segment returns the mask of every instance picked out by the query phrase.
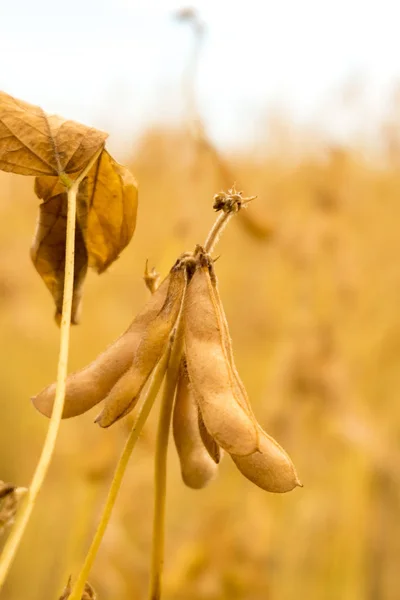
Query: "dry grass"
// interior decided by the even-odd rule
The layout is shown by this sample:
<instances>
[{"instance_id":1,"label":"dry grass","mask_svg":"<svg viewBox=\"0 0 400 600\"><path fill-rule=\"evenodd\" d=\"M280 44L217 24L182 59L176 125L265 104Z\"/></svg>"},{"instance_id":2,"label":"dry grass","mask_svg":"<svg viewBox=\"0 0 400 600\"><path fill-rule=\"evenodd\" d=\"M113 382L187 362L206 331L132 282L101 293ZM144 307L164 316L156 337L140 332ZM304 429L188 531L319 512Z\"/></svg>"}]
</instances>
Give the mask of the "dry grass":
<instances>
[{"instance_id":1,"label":"dry grass","mask_svg":"<svg viewBox=\"0 0 400 600\"><path fill-rule=\"evenodd\" d=\"M240 476L229 458L223 461L219 479L203 491L193 492L182 485L174 449L170 452L165 590L165 600L293 600L301 597L318 600L394 600L400 598L398 571L400 548L399 484L400 480L400 367L400 178L395 127L387 128L383 144L391 151L376 165L354 150L320 149L295 156L281 140L273 140L257 155L236 156L228 160L239 188L260 197L248 211L272 229L272 236L263 243L238 222L231 224L220 244L217 271L238 365L259 421L291 453L305 488L280 497L260 491ZM164 273L179 253L202 241L214 218L210 201L221 186L220 175L209 152L199 150L184 130L153 130L144 134L130 162L141 187L137 232L132 243L106 275L89 277L84 300L82 325L72 331L71 369L84 365L125 328L148 294L141 279L146 259ZM30 264L28 249L37 208L30 181L1 174L0 292L1 370L0 479L26 486L37 459L47 423L32 407L28 398L54 379L59 335L52 319L52 301ZM71 571L75 573L91 536L113 467L128 430L126 421L104 431L93 425L93 413L63 423L55 461L2 597L6 600L56 600ZM151 502L156 414L152 416L131 461L130 468L91 580L100 600L129 600L146 597L152 519Z\"/></svg>"}]
</instances>

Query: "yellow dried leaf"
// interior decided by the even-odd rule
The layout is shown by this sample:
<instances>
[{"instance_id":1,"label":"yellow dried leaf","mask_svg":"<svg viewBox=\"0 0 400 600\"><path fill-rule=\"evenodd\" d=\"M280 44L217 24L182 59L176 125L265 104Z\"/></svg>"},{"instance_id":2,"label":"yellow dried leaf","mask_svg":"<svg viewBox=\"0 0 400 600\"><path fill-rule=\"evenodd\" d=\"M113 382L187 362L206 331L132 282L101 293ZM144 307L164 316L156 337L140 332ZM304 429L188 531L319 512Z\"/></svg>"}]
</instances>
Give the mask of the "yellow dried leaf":
<instances>
[{"instance_id":1,"label":"yellow dried leaf","mask_svg":"<svg viewBox=\"0 0 400 600\"><path fill-rule=\"evenodd\" d=\"M138 193L136 180L127 168L117 163L105 149L81 186L78 198L78 217L83 233L89 257L89 265L101 273L115 260L130 241L135 230L137 209L137 201Z\"/></svg>"},{"instance_id":2,"label":"yellow dried leaf","mask_svg":"<svg viewBox=\"0 0 400 600\"><path fill-rule=\"evenodd\" d=\"M42 176L35 178L34 191L37 197L42 200L46 201L59 194L66 193L65 187L58 176Z\"/></svg>"},{"instance_id":3,"label":"yellow dried leaf","mask_svg":"<svg viewBox=\"0 0 400 600\"><path fill-rule=\"evenodd\" d=\"M9 484L7 484L0 480L0 535L2 535L5 529L14 523L14 518L18 509L19 504L22 497L26 492L26 488L19 487Z\"/></svg>"},{"instance_id":4,"label":"yellow dried leaf","mask_svg":"<svg viewBox=\"0 0 400 600\"><path fill-rule=\"evenodd\" d=\"M96 600L97 596L94 590L91 585L87 582L86 582L81 600ZM58 599L61 600L68 600L70 596L72 590L71 589L71 577L70 577L64 590L62 596Z\"/></svg>"},{"instance_id":5,"label":"yellow dried leaf","mask_svg":"<svg viewBox=\"0 0 400 600\"><path fill-rule=\"evenodd\" d=\"M51 198L39 206L39 216L33 242L31 248L31 258L35 267L52 295L56 306L56 320L60 321L62 310L65 265L65 253L67 206L66 194L62 193ZM81 230L77 222L75 237L75 258L74 281L73 300L71 322L77 324L79 317L79 310L84 280L86 275L88 262L86 249Z\"/></svg>"},{"instance_id":6,"label":"yellow dried leaf","mask_svg":"<svg viewBox=\"0 0 400 600\"><path fill-rule=\"evenodd\" d=\"M34 265L55 299L57 319L61 311L63 292L66 232L65 219L67 200L65 184L65 174L72 180L76 179L100 151L100 155L79 188L77 200L77 237L75 246L76 268L72 322L76 322L81 291L88 264L99 272L104 271L119 255L129 242L135 229L137 206L137 184L130 172L123 166L118 164L103 148L108 134L55 115L48 115L40 108L0 91L0 170L26 175L36 176L34 193L45 202L40 209L38 225L31 252Z\"/></svg>"},{"instance_id":7,"label":"yellow dried leaf","mask_svg":"<svg viewBox=\"0 0 400 600\"><path fill-rule=\"evenodd\" d=\"M118 256L129 242L135 230L137 206L137 187L134 179L127 169L115 162L105 149L79 188L77 210L77 221L75 247L75 264L74 303L71 323L77 323L77 315L88 264L100 272L104 271ZM56 306L57 316L61 314L64 278L66 231L67 197L63 186L58 177L44 176L35 178L35 194L44 201L40 208L39 220L32 247L31 254L35 267L52 293Z\"/></svg>"},{"instance_id":8,"label":"yellow dried leaf","mask_svg":"<svg viewBox=\"0 0 400 600\"><path fill-rule=\"evenodd\" d=\"M0 170L26 175L57 175L64 173L70 175L79 174L87 165L96 152L103 146L108 134L73 121L66 120L56 115L47 115L41 108L14 98L4 92L0 92Z\"/></svg>"}]
</instances>

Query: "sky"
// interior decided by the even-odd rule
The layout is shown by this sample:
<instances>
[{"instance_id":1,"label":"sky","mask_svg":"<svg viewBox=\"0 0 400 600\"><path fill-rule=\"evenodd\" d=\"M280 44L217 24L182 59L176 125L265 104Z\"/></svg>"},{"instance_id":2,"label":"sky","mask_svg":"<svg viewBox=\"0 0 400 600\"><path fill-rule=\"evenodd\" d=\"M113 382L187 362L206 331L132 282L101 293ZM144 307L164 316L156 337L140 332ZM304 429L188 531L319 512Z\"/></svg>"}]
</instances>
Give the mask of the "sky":
<instances>
[{"instance_id":1,"label":"sky","mask_svg":"<svg viewBox=\"0 0 400 600\"><path fill-rule=\"evenodd\" d=\"M267 115L274 112L290 114L295 122L320 127L335 139L345 139L353 129L368 129L385 111L400 79L400 50L397 0L248 0L195 0L191 3L163 0L70 0L66 3L58 0L19 0L15 2L0 1L0 89L54 113L105 129L111 133L110 145L129 145L150 123L183 119L187 106L183 87L193 49L193 31L189 23L176 18L177 10L190 6L195 9L204 26L203 41L195 83L197 106L213 139L219 144L228 146L253 143L260 134Z\"/></svg>"}]
</instances>

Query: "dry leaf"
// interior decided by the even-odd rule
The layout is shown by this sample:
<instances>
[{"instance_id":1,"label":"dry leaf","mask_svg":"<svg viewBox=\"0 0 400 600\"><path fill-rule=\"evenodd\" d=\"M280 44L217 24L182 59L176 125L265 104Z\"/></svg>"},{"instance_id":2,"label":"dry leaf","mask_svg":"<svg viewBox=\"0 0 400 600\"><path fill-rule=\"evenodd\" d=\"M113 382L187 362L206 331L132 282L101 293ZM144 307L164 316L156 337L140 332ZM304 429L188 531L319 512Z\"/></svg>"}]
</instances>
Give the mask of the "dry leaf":
<instances>
[{"instance_id":1,"label":"dry leaf","mask_svg":"<svg viewBox=\"0 0 400 600\"><path fill-rule=\"evenodd\" d=\"M103 146L108 134L55 115L47 115L41 108L14 98L4 92L0 92L0 170L26 175L41 176L39 175L79 174L87 165L96 152Z\"/></svg>"},{"instance_id":2,"label":"dry leaf","mask_svg":"<svg viewBox=\"0 0 400 600\"><path fill-rule=\"evenodd\" d=\"M97 152L102 152L79 188L77 198L77 221L75 247L75 268L72 324L77 322L82 289L88 265L101 273L115 260L130 241L136 225L137 199L137 185L135 179L125 167L117 163L103 148L108 134L52 114L48 116L41 108L14 98L0 91L0 170L26 175L35 175L35 193L42 201L37 227L31 250L31 256L36 269L52 294L56 305L56 317L59 321L62 310L65 262L67 195L60 176L67 174L72 181L87 167Z\"/></svg>"},{"instance_id":3,"label":"dry leaf","mask_svg":"<svg viewBox=\"0 0 400 600\"><path fill-rule=\"evenodd\" d=\"M85 586L82 597L82 600L95 600L97 599L97 595L92 587L89 583L85 583ZM71 587L71 577L70 577L64 590L62 596L58 599L61 600L67 600L70 596L72 590Z\"/></svg>"},{"instance_id":4,"label":"dry leaf","mask_svg":"<svg viewBox=\"0 0 400 600\"><path fill-rule=\"evenodd\" d=\"M85 583L85 586L82 598L82 600L95 600L97 599L97 595L92 587L89 583Z\"/></svg>"},{"instance_id":5,"label":"dry leaf","mask_svg":"<svg viewBox=\"0 0 400 600\"><path fill-rule=\"evenodd\" d=\"M154 266L149 272L148 265L148 260L146 260L144 276L143 277L146 286L152 295L158 289L161 277L159 273L155 270Z\"/></svg>"},{"instance_id":6,"label":"dry leaf","mask_svg":"<svg viewBox=\"0 0 400 600\"><path fill-rule=\"evenodd\" d=\"M104 150L79 188L77 208L77 221L75 245L75 269L72 323L78 322L78 311L88 264L101 273L116 259L129 242L135 230L137 206L137 188L136 181L127 169L118 163ZM56 305L56 318L61 315L64 279L67 202L67 196L58 177L44 176L35 179L35 194L44 201L40 208L39 219L31 251L31 257L37 270L52 294Z\"/></svg>"},{"instance_id":7,"label":"dry leaf","mask_svg":"<svg viewBox=\"0 0 400 600\"><path fill-rule=\"evenodd\" d=\"M135 230L137 209L137 198L138 194L136 181L127 168L117 163L105 149L81 186L78 198L78 219L81 226L88 253L89 265L101 273L115 260L130 241Z\"/></svg>"},{"instance_id":8,"label":"dry leaf","mask_svg":"<svg viewBox=\"0 0 400 600\"><path fill-rule=\"evenodd\" d=\"M0 536L4 531L4 530L12 524L19 505L20 499L27 492L26 488L16 487L10 484L7 484L0 480Z\"/></svg>"},{"instance_id":9,"label":"dry leaf","mask_svg":"<svg viewBox=\"0 0 400 600\"><path fill-rule=\"evenodd\" d=\"M60 193L41 204L34 240L31 249L31 257L35 267L54 298L56 309L56 320L60 321L62 310L65 264L66 223L67 215L67 201L65 193ZM87 270L88 261L86 248L81 229L77 222L75 237L75 260L73 300L71 322L75 325L79 319L79 309L82 293L82 288Z\"/></svg>"}]
</instances>

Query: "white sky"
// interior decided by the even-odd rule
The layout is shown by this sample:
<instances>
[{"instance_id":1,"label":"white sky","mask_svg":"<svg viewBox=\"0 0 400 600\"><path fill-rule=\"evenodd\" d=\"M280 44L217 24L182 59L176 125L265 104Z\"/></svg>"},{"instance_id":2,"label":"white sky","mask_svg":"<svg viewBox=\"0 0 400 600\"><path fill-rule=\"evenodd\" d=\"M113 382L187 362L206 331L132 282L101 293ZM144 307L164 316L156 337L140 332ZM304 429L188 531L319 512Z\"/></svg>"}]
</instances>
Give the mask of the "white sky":
<instances>
[{"instance_id":1,"label":"white sky","mask_svg":"<svg viewBox=\"0 0 400 600\"><path fill-rule=\"evenodd\" d=\"M383 110L400 76L400 4L397 0L228 0L195 0L188 4L196 8L207 27L197 84L199 105L210 132L219 144L251 143L260 131L260 115L270 106L288 111L299 121L319 124L339 138L355 127L367 129L371 121ZM12 1L0 0L0 89L25 100L42 106L45 110L107 129L118 140L128 141L151 121L183 116L183 105L181 93L182 78L193 40L189 26L173 18L174 9L185 7L186 3L157 0L20 0ZM362 96L352 109L343 107L341 89L352 80L362 84Z\"/></svg>"}]
</instances>

